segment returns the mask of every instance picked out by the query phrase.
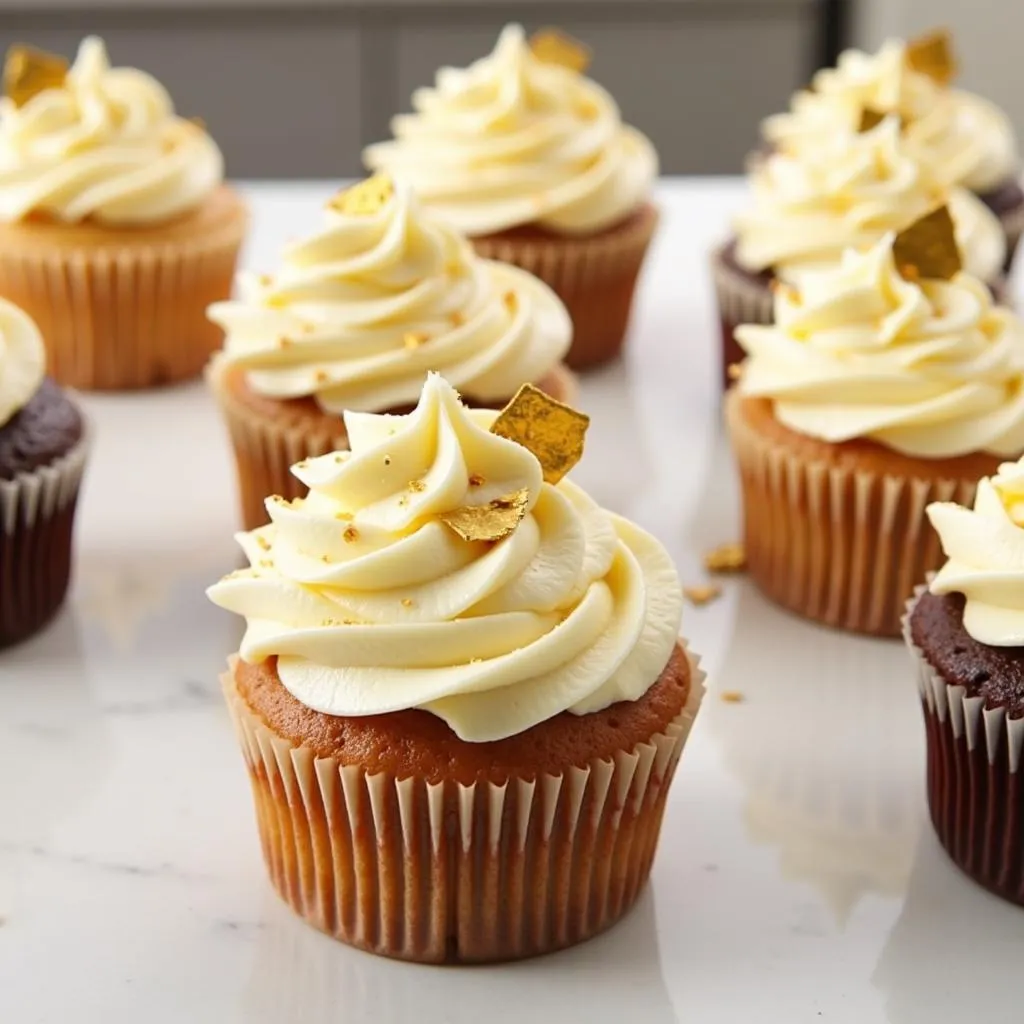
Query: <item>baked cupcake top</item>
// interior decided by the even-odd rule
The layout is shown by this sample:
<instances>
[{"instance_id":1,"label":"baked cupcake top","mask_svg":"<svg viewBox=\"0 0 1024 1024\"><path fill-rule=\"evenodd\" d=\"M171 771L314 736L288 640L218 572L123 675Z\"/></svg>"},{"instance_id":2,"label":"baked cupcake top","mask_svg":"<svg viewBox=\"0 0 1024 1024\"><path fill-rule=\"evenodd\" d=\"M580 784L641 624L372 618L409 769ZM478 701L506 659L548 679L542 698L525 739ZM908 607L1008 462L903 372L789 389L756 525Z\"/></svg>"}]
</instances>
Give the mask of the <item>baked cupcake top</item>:
<instances>
[{"instance_id":1,"label":"baked cupcake top","mask_svg":"<svg viewBox=\"0 0 1024 1024\"><path fill-rule=\"evenodd\" d=\"M979 481L972 510L947 501L928 505L927 513L938 534L948 560L929 585L932 593L941 595L955 593L964 595L963 626L971 637L982 644L999 647L1024 647L1024 602L1021 583L1024 578L1024 460L1000 466L997 475Z\"/></svg>"},{"instance_id":2,"label":"baked cupcake top","mask_svg":"<svg viewBox=\"0 0 1024 1024\"><path fill-rule=\"evenodd\" d=\"M764 137L776 147L791 150L816 146L823 136L855 134L865 117L894 114L899 118L908 151L926 164L933 175L948 185L960 185L975 192L988 193L1016 176L1021 165L1011 121L997 106L979 96L948 87L956 69L948 38L939 33L908 43L901 40L888 40L875 55L852 49L840 55L836 68L817 72L810 88L795 93L789 111L767 119L763 126Z\"/></svg>"},{"instance_id":3,"label":"baked cupcake top","mask_svg":"<svg viewBox=\"0 0 1024 1024\"><path fill-rule=\"evenodd\" d=\"M649 140L637 130L623 125L617 104L603 88L581 74L588 61L586 50L566 37L548 32L528 41L520 25L508 25L501 34L493 53L465 69L442 68L433 86L413 93L414 114L397 116L391 124L395 140L371 146L363 154L367 167L387 170L413 183L425 204L469 236L489 235L524 225L536 225L567 235L601 232L630 216L646 202L658 169L657 156Z\"/></svg>"},{"instance_id":4,"label":"baked cupcake top","mask_svg":"<svg viewBox=\"0 0 1024 1024\"><path fill-rule=\"evenodd\" d=\"M998 220L974 194L958 188L946 190L906 148L897 118L890 116L868 131L847 137L833 134L815 146L795 152L776 152L756 167L751 175L754 204L734 221L737 238L736 258L743 267L758 272L770 268L783 280L793 280L802 272L837 262L845 249L872 246L889 231L899 231L943 201L949 203L966 269L985 283L999 279L1005 256L1005 237Z\"/></svg>"},{"instance_id":5,"label":"baked cupcake top","mask_svg":"<svg viewBox=\"0 0 1024 1024\"><path fill-rule=\"evenodd\" d=\"M0 220L12 223L32 215L45 215L66 223L89 219L107 226L140 226L161 222L189 212L203 202L223 180L223 161L219 149L200 125L177 117L168 93L154 78L133 68L111 68L102 40L92 37L84 39L71 69L60 57L16 47L9 51L5 68L5 95L0 101Z\"/></svg>"},{"instance_id":6,"label":"baked cupcake top","mask_svg":"<svg viewBox=\"0 0 1024 1024\"><path fill-rule=\"evenodd\" d=\"M735 337L748 356L737 384L742 394L773 400L776 419L797 432L832 443L865 437L913 457L942 458L977 452L1013 457L1024 451L1024 325L1011 310L994 305L986 285L966 272L954 272L958 262L948 212L941 208L900 236L889 235L865 252L847 251L835 268L803 274L799 287L781 286L776 291L773 326L747 325L738 328ZM954 260L944 268L929 269L927 246L938 239ZM913 255L915 237L922 246L921 268L903 262L902 253Z\"/></svg>"},{"instance_id":7,"label":"baked cupcake top","mask_svg":"<svg viewBox=\"0 0 1024 1024\"><path fill-rule=\"evenodd\" d=\"M442 718L464 741L485 742L514 735L567 710L580 716L643 695L663 671L677 643L682 594L671 560L661 544L634 525L598 507L584 492L561 476L581 453L587 419L527 386L503 413L468 410L441 376L430 374L415 412L402 416L346 413L352 450L307 460L292 471L311 491L304 500L267 499L272 524L238 536L252 567L229 575L208 592L214 602L247 618L240 655L251 663L276 655L279 680L302 704L329 715L362 716L418 708Z\"/></svg>"},{"instance_id":8,"label":"baked cupcake top","mask_svg":"<svg viewBox=\"0 0 1024 1024\"><path fill-rule=\"evenodd\" d=\"M383 411L415 405L428 370L436 370L467 395L481 402L504 402L525 382L538 382L559 363L571 343L572 323L560 299L539 279L514 267L480 259L457 230L425 214L410 188L379 174L328 202L321 230L286 247L280 267L273 275L240 275L240 300L211 305L208 315L227 332L222 361L245 369L250 387L264 396L284 399L313 396L325 411Z\"/></svg>"},{"instance_id":9,"label":"baked cupcake top","mask_svg":"<svg viewBox=\"0 0 1024 1024\"><path fill-rule=\"evenodd\" d=\"M40 333L34 321L20 308L7 300L0 299L0 428L4 425L30 401L42 384L45 373L45 351Z\"/></svg>"}]
</instances>

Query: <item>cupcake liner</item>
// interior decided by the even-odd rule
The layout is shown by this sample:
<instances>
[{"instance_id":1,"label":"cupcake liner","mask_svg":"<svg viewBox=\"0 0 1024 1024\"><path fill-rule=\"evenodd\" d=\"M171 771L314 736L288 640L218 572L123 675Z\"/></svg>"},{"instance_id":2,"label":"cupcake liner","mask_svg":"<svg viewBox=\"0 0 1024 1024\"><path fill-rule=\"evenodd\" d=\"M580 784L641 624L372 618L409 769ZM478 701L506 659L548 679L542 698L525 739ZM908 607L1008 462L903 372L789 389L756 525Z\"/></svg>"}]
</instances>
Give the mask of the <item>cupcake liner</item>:
<instances>
[{"instance_id":1,"label":"cupcake liner","mask_svg":"<svg viewBox=\"0 0 1024 1024\"><path fill-rule=\"evenodd\" d=\"M77 499L88 451L88 438L84 433L82 439L63 456L32 471L20 473L9 481L0 481L0 630L0 646L6 646L24 639L44 626L63 603L70 580L73 524Z\"/></svg>"},{"instance_id":2,"label":"cupcake liner","mask_svg":"<svg viewBox=\"0 0 1024 1024\"><path fill-rule=\"evenodd\" d=\"M1024 788L1019 771L1024 751L1024 718L1009 718L1005 707L986 707L983 696L968 697L965 687L948 683L927 661L923 651L914 644L910 630L910 614L926 587L920 585L907 605L903 634L913 657L926 727L927 759L927 789L929 809L936 834L952 860L974 880L1005 899L1024 905Z\"/></svg>"},{"instance_id":3,"label":"cupcake liner","mask_svg":"<svg viewBox=\"0 0 1024 1024\"><path fill-rule=\"evenodd\" d=\"M426 962L482 962L528 957L580 942L611 926L633 903L650 872L669 786L703 693L703 674L695 667L688 706L665 730L629 751L554 775L466 785L449 780L436 783L367 772L331 757L322 757L275 734L248 706L234 687L234 663L221 680L250 774L263 853L274 886L292 909L309 923L343 942L386 956Z\"/></svg>"},{"instance_id":4,"label":"cupcake liner","mask_svg":"<svg viewBox=\"0 0 1024 1024\"><path fill-rule=\"evenodd\" d=\"M1004 266L1004 272L1007 276L1013 267L1017 249L1022 236L1024 236L1024 201L1003 213L998 217L1006 238L1006 258Z\"/></svg>"},{"instance_id":5,"label":"cupcake liner","mask_svg":"<svg viewBox=\"0 0 1024 1024\"><path fill-rule=\"evenodd\" d=\"M941 565L942 557L938 536L928 525L924 510L930 502L950 501L969 506L973 500L976 483L968 480L899 478L861 469L806 460L762 437L745 423L739 408L741 399L733 392L726 404L730 433L740 475L744 512L744 540L749 573L763 592L783 607L824 624L874 636L900 636L904 603L918 581Z\"/></svg>"},{"instance_id":6,"label":"cupcake liner","mask_svg":"<svg viewBox=\"0 0 1024 1024\"><path fill-rule=\"evenodd\" d=\"M619 353L625 340L637 280L659 219L658 210L649 204L640 214L623 225L590 237L551 237L521 238L514 235L495 235L472 239L475 250L481 257L514 265L528 271L548 284L565 304L573 323L574 337L565 362L574 369L587 369L611 360Z\"/></svg>"},{"instance_id":7,"label":"cupcake liner","mask_svg":"<svg viewBox=\"0 0 1024 1024\"><path fill-rule=\"evenodd\" d=\"M224 337L220 329L205 317L208 305L229 295L246 222L240 205L237 215L215 229L201 226L185 240L120 241L107 244L58 238L51 244L22 244L22 235L0 235L0 294L25 310L38 323L47 349L49 373L62 385L82 390L128 390L162 385L197 377Z\"/></svg>"},{"instance_id":8,"label":"cupcake liner","mask_svg":"<svg viewBox=\"0 0 1024 1024\"><path fill-rule=\"evenodd\" d=\"M712 277L718 305L721 336L721 377L723 390L727 390L731 383L729 374L731 366L740 364L746 356L734 336L736 327L745 324L760 324L769 325L774 322L773 293L764 284L753 281L730 266L726 256L727 244L713 251L711 258Z\"/></svg>"}]
</instances>

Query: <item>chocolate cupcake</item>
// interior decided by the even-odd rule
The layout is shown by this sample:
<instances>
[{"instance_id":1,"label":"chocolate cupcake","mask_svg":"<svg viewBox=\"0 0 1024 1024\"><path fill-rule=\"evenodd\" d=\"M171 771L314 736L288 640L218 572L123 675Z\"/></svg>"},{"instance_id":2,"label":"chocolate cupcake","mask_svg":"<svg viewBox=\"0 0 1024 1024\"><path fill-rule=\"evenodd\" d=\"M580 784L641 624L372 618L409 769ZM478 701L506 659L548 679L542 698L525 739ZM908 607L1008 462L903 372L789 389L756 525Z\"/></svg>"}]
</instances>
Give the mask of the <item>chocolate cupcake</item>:
<instances>
[{"instance_id":1,"label":"chocolate cupcake","mask_svg":"<svg viewBox=\"0 0 1024 1024\"><path fill-rule=\"evenodd\" d=\"M973 93L951 88L958 69L949 34L940 30L910 41L888 40L874 55L853 49L840 54L836 67L819 71L808 88L795 93L788 111L765 120L762 133L769 148L790 151L816 146L823 135L854 135L865 122L889 114L898 117L908 152L925 165L942 184L971 190L998 218L1006 236L1006 268L1008 272L1024 225L1024 193L1020 185L1021 162L1011 119L993 103Z\"/></svg>"},{"instance_id":2,"label":"chocolate cupcake","mask_svg":"<svg viewBox=\"0 0 1024 1024\"><path fill-rule=\"evenodd\" d=\"M924 519L924 508L931 500L970 500L977 479L994 472L1001 461L1024 453L1024 324L1011 310L993 305L985 285L959 267L949 214L941 208L899 235L887 237L865 253L849 251L835 268L803 274L799 287L785 286L775 294L775 325L742 325L735 334L747 357L736 385L727 397L726 416L742 484L746 554L750 574L765 594L793 611L823 623L873 635L898 636L905 602L916 584L939 565L941 552Z\"/></svg>"},{"instance_id":3,"label":"chocolate cupcake","mask_svg":"<svg viewBox=\"0 0 1024 1024\"><path fill-rule=\"evenodd\" d=\"M623 125L616 102L605 90L582 74L590 60L587 48L559 33L547 31L528 41L520 25L507 26L492 53L466 69L441 68L433 88L419 89L412 98L416 112L393 119L394 140L369 147L363 155L368 168L386 170L414 184L425 206L469 236L480 255L518 266L545 280L563 300L575 326L567 363L582 370L616 357L625 338L638 276L659 216L650 199L659 163L651 142L636 129Z\"/></svg>"},{"instance_id":4,"label":"chocolate cupcake","mask_svg":"<svg viewBox=\"0 0 1024 1024\"><path fill-rule=\"evenodd\" d=\"M328 202L323 229L288 246L275 275L242 275L239 300L212 305L208 315L226 331L224 349L211 364L209 379L229 427L235 451L244 525L250 529L267 522L264 500L269 493L294 498L305 492L288 468L303 459L348 447L342 411L406 413L416 404L428 370L440 372L473 404L503 406L524 383L534 383L562 402L574 399L575 377L560 363L570 344L572 326L564 306L546 285L518 268L481 259L455 230L423 212L411 188L377 175Z\"/></svg>"},{"instance_id":5,"label":"chocolate cupcake","mask_svg":"<svg viewBox=\"0 0 1024 1024\"><path fill-rule=\"evenodd\" d=\"M942 203L948 204L965 269L1000 295L1003 287L1002 269L1006 251L1004 235L994 214L969 191L946 187L909 153L894 115L867 131L849 137L832 135L821 138L815 146L771 155L752 172L753 204L734 220L735 236L713 254L712 265L721 323L723 382L728 387L729 369L743 357L733 332L741 324L772 324L774 284L798 282L803 273L836 265L848 248L862 250L878 243L889 232L899 232Z\"/></svg>"},{"instance_id":6,"label":"chocolate cupcake","mask_svg":"<svg viewBox=\"0 0 1024 1024\"><path fill-rule=\"evenodd\" d=\"M53 381L44 377L45 354L38 328L22 310L0 299L0 382L0 513L2 524L0 539L0 646L11 645L38 631L53 617L65 598L71 571L72 532L77 497L86 456L86 433L83 418L73 403Z\"/></svg>"},{"instance_id":7,"label":"chocolate cupcake","mask_svg":"<svg viewBox=\"0 0 1024 1024\"><path fill-rule=\"evenodd\" d=\"M927 784L931 816L937 835L950 856L969 876L1002 897L1024 905L1024 790L1018 779L1024 747L1024 607L1019 594L1024 554L1024 462L1001 465L996 475L979 481L973 509L950 503L931 504L927 511L949 559L926 587L920 587L909 606L903 629L915 661L926 727L928 759Z\"/></svg>"},{"instance_id":8,"label":"chocolate cupcake","mask_svg":"<svg viewBox=\"0 0 1024 1024\"><path fill-rule=\"evenodd\" d=\"M468 410L439 375L429 376L416 411L404 417L347 414L352 450L308 460L293 469L310 489L307 499L268 501L272 524L240 537L252 568L231 574L209 590L214 602L247 618L247 634L222 683L248 765L267 868L280 895L308 922L347 943L391 957L436 962L494 961L535 955L583 941L610 926L632 906L649 874L672 776L703 693L701 676L678 637L682 592L669 556L655 538L604 510L563 477L581 454L587 418L527 386L503 413Z\"/></svg>"}]
</instances>

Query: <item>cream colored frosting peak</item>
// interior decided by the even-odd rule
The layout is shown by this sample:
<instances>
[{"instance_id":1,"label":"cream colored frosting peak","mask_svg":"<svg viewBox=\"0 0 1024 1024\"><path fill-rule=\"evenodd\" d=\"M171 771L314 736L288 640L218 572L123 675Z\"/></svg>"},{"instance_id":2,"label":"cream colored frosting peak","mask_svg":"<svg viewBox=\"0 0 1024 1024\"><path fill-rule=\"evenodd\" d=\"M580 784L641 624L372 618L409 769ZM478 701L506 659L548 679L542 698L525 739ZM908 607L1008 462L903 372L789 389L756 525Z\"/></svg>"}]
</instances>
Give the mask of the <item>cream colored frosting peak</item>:
<instances>
[{"instance_id":1,"label":"cream colored frosting peak","mask_svg":"<svg viewBox=\"0 0 1024 1024\"><path fill-rule=\"evenodd\" d=\"M840 55L836 68L817 72L811 89L796 92L789 111L765 120L764 135L773 145L790 150L817 146L823 137L856 132L864 108L901 116L907 151L928 167L931 174L948 185L959 185L983 194L1016 177L1020 164L1013 128L1007 116L992 103L976 95L940 86L935 80L909 66L905 41L889 40L874 55L851 49Z\"/></svg>"},{"instance_id":2,"label":"cream colored frosting peak","mask_svg":"<svg viewBox=\"0 0 1024 1024\"><path fill-rule=\"evenodd\" d=\"M10 98L0 99L0 221L15 221L39 212L66 222L78 222L88 218L107 225L148 224L167 220L196 208L223 180L223 161L219 150L201 126L176 117L169 95L154 78L133 68L111 68L101 39L85 38L62 86L43 90L19 108Z\"/></svg>"},{"instance_id":3,"label":"cream colored frosting peak","mask_svg":"<svg viewBox=\"0 0 1024 1024\"><path fill-rule=\"evenodd\" d=\"M0 299L0 426L7 423L19 410L23 408L40 387L45 375L45 351L41 335L34 321L23 311L11 302Z\"/></svg>"},{"instance_id":4,"label":"cream colored frosting peak","mask_svg":"<svg viewBox=\"0 0 1024 1024\"><path fill-rule=\"evenodd\" d=\"M376 213L347 213L334 202L325 209L325 225L315 233L286 247L280 269L272 276L242 275L240 300L213 304L208 315L227 332L222 361L245 369L250 386L261 395L285 399L312 395L326 412L379 411L415 405L428 370L439 371L464 394L482 402L504 403L525 382L539 382L558 365L571 343L572 324L563 304L545 283L518 268L480 259L455 229L423 213L410 187L400 183Z\"/></svg>"},{"instance_id":5,"label":"cream colored frosting peak","mask_svg":"<svg viewBox=\"0 0 1024 1024\"><path fill-rule=\"evenodd\" d=\"M783 279L793 280L804 270L836 263L846 248L862 249L874 244L888 232L901 230L943 201L949 204L966 270L987 283L999 279L1005 257L1005 237L998 220L979 199L963 189L946 190L906 148L896 118L887 118L872 130L850 136L830 135L816 146L794 152L775 153L760 164L752 174L753 206L734 220L737 239L736 257L743 266L757 272L771 267Z\"/></svg>"},{"instance_id":6,"label":"cream colored frosting peak","mask_svg":"<svg viewBox=\"0 0 1024 1024\"><path fill-rule=\"evenodd\" d=\"M413 96L414 114L396 117L391 125L396 139L369 147L363 156L370 169L384 169L413 183L424 203L469 236L482 236L530 223L568 234L586 234L603 230L637 211L648 199L658 168L657 156L649 140L637 130L623 125L617 105L604 89L574 70L539 60L531 50L521 25L507 26L492 53L466 69L444 68L438 72L434 88L419 89Z\"/></svg>"},{"instance_id":7,"label":"cream colored frosting peak","mask_svg":"<svg viewBox=\"0 0 1024 1024\"><path fill-rule=\"evenodd\" d=\"M358 716L420 708L440 717L464 740L482 742L512 736L565 711L581 715L642 696L660 675L676 644L681 611L680 583L664 547L637 527L603 510L567 479L555 486L544 482L539 462L529 450L488 431L495 413L467 410L442 377L430 375L415 412L404 416L346 414L351 451L308 460L292 470L310 490L305 500L268 499L272 524L239 537L252 568L231 574L208 591L212 601L247 618L240 656L254 662L275 655L281 682L302 704L329 715ZM525 489L528 511L513 533L495 542L466 542L440 520L439 515Z\"/></svg>"},{"instance_id":8,"label":"cream colored frosting peak","mask_svg":"<svg viewBox=\"0 0 1024 1024\"><path fill-rule=\"evenodd\" d=\"M739 385L743 394L771 399L780 422L805 435L833 442L867 437L913 457L944 458L978 451L1013 457L1024 451L1024 325L1012 311L994 305L985 284L963 272L951 280L905 281L895 269L890 235L865 253L848 251L836 267L803 275L799 288L778 289L774 326L746 325L737 329L735 337L748 356Z\"/></svg>"},{"instance_id":9,"label":"cream colored frosting peak","mask_svg":"<svg viewBox=\"0 0 1024 1024\"><path fill-rule=\"evenodd\" d=\"M978 485L973 510L951 503L934 503L926 509L948 560L930 584L935 594L962 593L965 597L963 626L976 641L992 646L1024 646L1024 461L1001 465L996 476L982 479Z\"/></svg>"}]
</instances>

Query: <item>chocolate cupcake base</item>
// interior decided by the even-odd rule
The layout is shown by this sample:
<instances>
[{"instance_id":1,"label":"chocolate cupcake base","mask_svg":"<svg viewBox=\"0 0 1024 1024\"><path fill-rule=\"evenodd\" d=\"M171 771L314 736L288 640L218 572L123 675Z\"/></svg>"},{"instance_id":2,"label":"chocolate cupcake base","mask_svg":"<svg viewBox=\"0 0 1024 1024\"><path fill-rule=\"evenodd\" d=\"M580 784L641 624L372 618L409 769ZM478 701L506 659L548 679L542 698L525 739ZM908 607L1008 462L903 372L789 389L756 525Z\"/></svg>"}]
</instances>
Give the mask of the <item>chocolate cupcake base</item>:
<instances>
[{"instance_id":1,"label":"chocolate cupcake base","mask_svg":"<svg viewBox=\"0 0 1024 1024\"><path fill-rule=\"evenodd\" d=\"M1024 742L1024 648L990 648L975 641L964 629L962 595L934 595L921 586L909 604L903 630L913 657L926 728L928 805L935 832L952 860L972 879L1008 901L1024 905L1024 781L1020 773Z\"/></svg>"},{"instance_id":2,"label":"chocolate cupcake base","mask_svg":"<svg viewBox=\"0 0 1024 1024\"><path fill-rule=\"evenodd\" d=\"M735 338L735 329L744 324L756 324L769 325L774 322L773 294L771 288L774 275L767 271L755 274L741 267L735 259L735 239L713 251L711 258L711 269L718 307L721 336L721 379L723 392L731 385L731 368L740 364L746 356Z\"/></svg>"},{"instance_id":3,"label":"chocolate cupcake base","mask_svg":"<svg viewBox=\"0 0 1024 1024\"><path fill-rule=\"evenodd\" d=\"M1009 179L1001 185L986 193L977 195L979 199L998 217L1006 239L1006 256L1004 266L1004 273L1009 274L1013 264L1017 248L1024 231L1024 189L1018 179Z\"/></svg>"}]
</instances>

